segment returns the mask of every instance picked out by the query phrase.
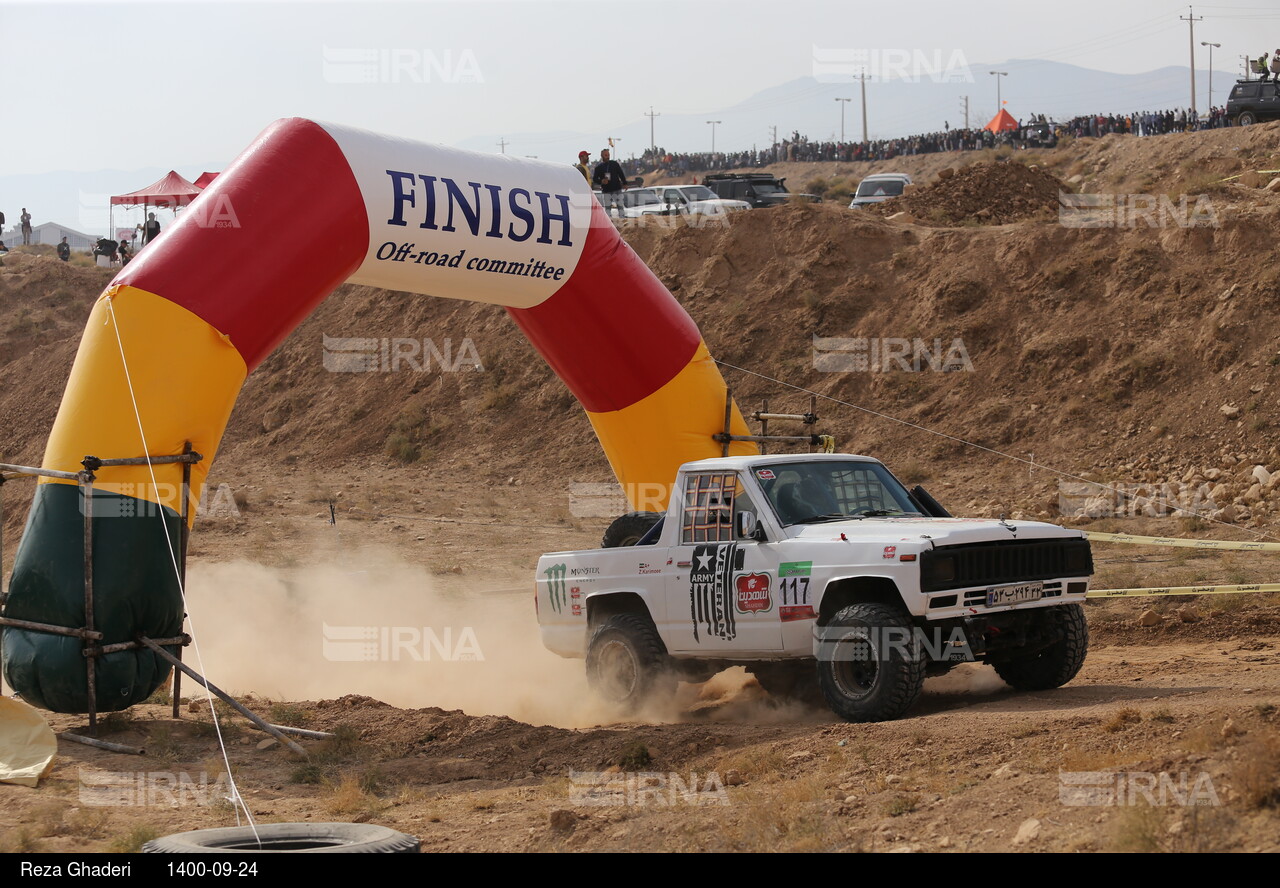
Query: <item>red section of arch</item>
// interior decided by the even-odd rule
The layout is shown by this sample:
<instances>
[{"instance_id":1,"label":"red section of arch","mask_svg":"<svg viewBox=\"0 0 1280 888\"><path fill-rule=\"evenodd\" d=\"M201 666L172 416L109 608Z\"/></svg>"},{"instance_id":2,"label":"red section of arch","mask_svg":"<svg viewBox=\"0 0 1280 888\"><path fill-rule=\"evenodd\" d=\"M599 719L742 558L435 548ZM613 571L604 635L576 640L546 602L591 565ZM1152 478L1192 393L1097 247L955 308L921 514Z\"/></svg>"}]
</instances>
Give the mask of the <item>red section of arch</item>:
<instances>
[{"instance_id":1,"label":"red section of arch","mask_svg":"<svg viewBox=\"0 0 1280 888\"><path fill-rule=\"evenodd\" d=\"M251 371L339 285L354 273L368 252L368 229L365 203L349 165L333 139L316 123L298 118L281 120L268 127L157 240L165 249L144 248L114 281L160 295L187 309L230 338Z\"/></svg>"},{"instance_id":2,"label":"red section of arch","mask_svg":"<svg viewBox=\"0 0 1280 888\"><path fill-rule=\"evenodd\" d=\"M596 413L622 409L648 396L670 381L689 363L701 339L693 320L640 258L624 242L602 208L596 204L583 253L572 276L550 299L530 309L507 309L511 317L588 411Z\"/></svg>"}]
</instances>

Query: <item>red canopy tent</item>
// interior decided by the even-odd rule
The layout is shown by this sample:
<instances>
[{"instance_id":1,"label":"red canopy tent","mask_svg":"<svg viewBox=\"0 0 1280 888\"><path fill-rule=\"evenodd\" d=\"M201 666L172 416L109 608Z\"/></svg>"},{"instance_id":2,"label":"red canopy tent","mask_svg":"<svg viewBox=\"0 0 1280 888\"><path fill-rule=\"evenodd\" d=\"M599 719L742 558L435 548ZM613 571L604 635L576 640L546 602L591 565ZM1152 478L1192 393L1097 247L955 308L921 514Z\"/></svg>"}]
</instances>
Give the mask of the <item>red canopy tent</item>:
<instances>
[{"instance_id":1,"label":"red canopy tent","mask_svg":"<svg viewBox=\"0 0 1280 888\"><path fill-rule=\"evenodd\" d=\"M1002 107L999 112L983 129L997 133L1014 130L1018 130L1018 122Z\"/></svg>"},{"instance_id":2,"label":"red canopy tent","mask_svg":"<svg viewBox=\"0 0 1280 888\"><path fill-rule=\"evenodd\" d=\"M125 194L111 197L111 206L142 206L144 210L144 219L147 206L174 210L186 206L201 192L202 188L186 179L175 171L172 170L163 177L145 188ZM114 230L113 213L110 230Z\"/></svg>"},{"instance_id":3,"label":"red canopy tent","mask_svg":"<svg viewBox=\"0 0 1280 888\"><path fill-rule=\"evenodd\" d=\"M138 206L153 206L171 209L188 205L200 192L202 188L187 180L173 170L148 187L127 194L111 197L111 205Z\"/></svg>"},{"instance_id":4,"label":"red canopy tent","mask_svg":"<svg viewBox=\"0 0 1280 888\"><path fill-rule=\"evenodd\" d=\"M202 190L208 187L217 177L220 173L212 172L203 172L194 182L193 184Z\"/></svg>"}]
</instances>

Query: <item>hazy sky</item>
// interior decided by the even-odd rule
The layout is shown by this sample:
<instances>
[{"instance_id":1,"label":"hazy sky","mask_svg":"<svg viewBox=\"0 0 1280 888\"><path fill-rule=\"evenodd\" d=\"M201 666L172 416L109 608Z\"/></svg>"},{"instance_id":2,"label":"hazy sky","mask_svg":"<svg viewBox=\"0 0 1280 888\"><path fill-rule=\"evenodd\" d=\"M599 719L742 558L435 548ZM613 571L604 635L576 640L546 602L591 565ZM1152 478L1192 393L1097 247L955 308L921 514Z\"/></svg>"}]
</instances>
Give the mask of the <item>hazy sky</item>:
<instances>
[{"instance_id":1,"label":"hazy sky","mask_svg":"<svg viewBox=\"0 0 1280 888\"><path fill-rule=\"evenodd\" d=\"M712 112L772 86L814 74L815 51L904 50L950 60L957 51L973 64L1038 58L1133 74L1188 61L1187 6L1153 0L1010 0L879 2L659 0L386 2L14 2L0 1L0 171L6 174L184 165L232 158L274 118L301 115L449 145L480 135L570 130L607 136L611 128L638 121L650 107L667 114ZM1280 3L1196 5L1197 67L1207 65L1201 40L1219 42L1214 68L1239 71L1239 54L1271 52L1280 41ZM535 137L506 146L509 153L537 154Z\"/></svg>"}]
</instances>

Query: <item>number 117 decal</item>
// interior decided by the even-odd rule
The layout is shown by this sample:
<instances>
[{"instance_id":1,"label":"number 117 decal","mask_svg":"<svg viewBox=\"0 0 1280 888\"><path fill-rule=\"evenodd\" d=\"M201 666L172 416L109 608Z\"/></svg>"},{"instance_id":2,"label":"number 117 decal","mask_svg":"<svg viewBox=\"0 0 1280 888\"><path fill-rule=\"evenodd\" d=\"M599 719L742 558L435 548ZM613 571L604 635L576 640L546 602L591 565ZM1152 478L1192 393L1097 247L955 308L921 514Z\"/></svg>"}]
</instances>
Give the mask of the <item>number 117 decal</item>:
<instances>
[{"instance_id":1,"label":"number 117 decal","mask_svg":"<svg viewBox=\"0 0 1280 888\"><path fill-rule=\"evenodd\" d=\"M806 576L784 578L780 580L781 603L790 605L809 604L809 593L810 577Z\"/></svg>"},{"instance_id":2,"label":"number 117 decal","mask_svg":"<svg viewBox=\"0 0 1280 888\"><path fill-rule=\"evenodd\" d=\"M780 604L779 613L782 623L816 618L810 599L810 584L812 568L812 561L783 563L779 565L779 586Z\"/></svg>"}]
</instances>

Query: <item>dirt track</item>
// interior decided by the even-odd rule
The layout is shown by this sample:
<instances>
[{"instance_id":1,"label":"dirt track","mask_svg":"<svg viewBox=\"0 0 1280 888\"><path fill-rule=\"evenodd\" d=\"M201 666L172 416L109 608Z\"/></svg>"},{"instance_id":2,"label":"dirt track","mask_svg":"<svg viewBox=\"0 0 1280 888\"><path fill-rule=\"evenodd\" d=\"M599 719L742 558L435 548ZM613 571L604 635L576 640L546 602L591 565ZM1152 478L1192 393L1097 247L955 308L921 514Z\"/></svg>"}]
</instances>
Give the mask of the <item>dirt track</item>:
<instances>
[{"instance_id":1,"label":"dirt track","mask_svg":"<svg viewBox=\"0 0 1280 888\"><path fill-rule=\"evenodd\" d=\"M1177 601L1097 603L1087 609L1095 645L1080 677L1055 693L1013 695L986 669L967 667L931 683L911 717L887 725L849 726L820 711L776 703L742 675L725 675L639 724L618 723L587 700L581 666L543 651L532 615L531 570L538 552L594 545L605 520L574 514L570 484L610 480L587 420L498 309L343 287L250 378L209 481L227 494L194 534L191 612L208 674L277 719L342 733L302 763L231 719L229 756L242 793L260 820L372 820L416 834L428 849L1280 850L1280 605L1274 597ZM819 411L843 448L874 454L963 514L1046 518L1107 530L1222 538L1280 537L1280 449L1275 446L1280 195L1210 179L1276 165L1280 124L1161 140L1089 139L1040 158L1048 170L1082 188L1208 194L1222 215L1218 227L1074 232L1040 216L1013 225L901 223L821 205L749 213L726 228L628 227L624 234L697 320L717 357L1019 457L1035 454L1032 468L827 403ZM230 808L191 803L94 808L81 800L81 781L110 771L185 773L215 781L224 768L205 711L171 722L163 706L143 706L108 723L109 738L148 747L142 760L64 743L54 773L36 790L0 785L0 846L10 851L129 848L147 834L233 823ZM37 463L90 303L109 275L36 256L12 256L0 270L0 460ZM1097 481L1220 486L1221 523L1186 517L1063 518L1056 470ZM1272 561L1255 554L1097 547L1098 587L1277 581ZM472 339L484 372L334 375L321 370L320 335ZM829 374L814 370L813 337L963 337L974 372ZM321 656L326 627L377 623L472 631L484 660L342 664ZM1058 773L1104 770L1152 780L1214 805L1064 805ZM632 805L573 805L572 772L657 773L624 785ZM6 571L23 521L26 488L6 484ZM731 378L743 404L787 397L758 379ZM671 781L692 782L696 771L704 803L688 804ZM951 159L930 156L912 171L933 174ZM1253 489L1257 464L1279 479ZM1137 618L1149 606L1161 622L1144 629ZM53 716L58 730L81 724L77 717Z\"/></svg>"}]
</instances>

